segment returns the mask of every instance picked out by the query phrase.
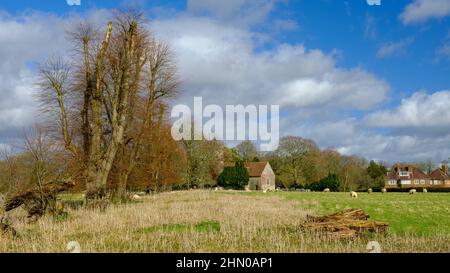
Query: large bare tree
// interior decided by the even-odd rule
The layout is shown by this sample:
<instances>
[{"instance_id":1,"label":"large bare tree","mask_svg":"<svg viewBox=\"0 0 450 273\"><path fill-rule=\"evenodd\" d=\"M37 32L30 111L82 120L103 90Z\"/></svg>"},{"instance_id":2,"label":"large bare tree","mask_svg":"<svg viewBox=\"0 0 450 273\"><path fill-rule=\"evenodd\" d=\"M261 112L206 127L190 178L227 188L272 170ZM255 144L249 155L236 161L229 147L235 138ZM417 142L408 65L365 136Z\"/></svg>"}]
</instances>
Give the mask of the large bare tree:
<instances>
[{"instance_id":1,"label":"large bare tree","mask_svg":"<svg viewBox=\"0 0 450 273\"><path fill-rule=\"evenodd\" d=\"M144 130L148 127L152 119L154 101L172 94L177 85L175 68L170 59L171 55L168 46L156 40L149 31L140 14L134 13L117 13L113 21L108 23L105 31L97 31L94 26L84 22L70 35L76 54L69 55L69 61L59 58L51 58L41 69L41 97L45 111L51 113L50 117L57 117L57 126L61 140L66 148L80 163L87 188L86 200L102 199L107 196L106 186L113 164L127 162L126 167L120 167L118 191L123 192L126 186L127 177L138 159Z\"/></svg>"}]
</instances>

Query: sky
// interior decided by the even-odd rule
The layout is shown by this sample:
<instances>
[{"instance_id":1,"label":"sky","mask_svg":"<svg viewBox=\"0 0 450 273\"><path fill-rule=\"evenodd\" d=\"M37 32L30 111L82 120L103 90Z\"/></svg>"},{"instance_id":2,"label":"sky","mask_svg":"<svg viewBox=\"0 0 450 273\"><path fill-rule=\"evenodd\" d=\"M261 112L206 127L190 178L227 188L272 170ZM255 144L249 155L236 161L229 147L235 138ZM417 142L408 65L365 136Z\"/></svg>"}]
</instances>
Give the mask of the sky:
<instances>
[{"instance_id":1,"label":"sky","mask_svg":"<svg viewBox=\"0 0 450 273\"><path fill-rule=\"evenodd\" d=\"M181 79L180 94L172 103L192 103L194 96L202 96L205 104L280 104L280 136L295 135L313 139L320 147L335 149L342 153L387 162L416 162L430 159L437 162L450 158L450 0L381 0L381 5L368 5L366 0L230 0L226 1L204 0L182 0L166 1L158 0L110 1L80 0L78 6L78 0L0 1L0 147L7 148L18 142L24 130L39 120L36 81L36 67L50 56L67 53L70 49L66 36L67 29L85 18L99 25L105 25L112 9L139 8L145 11L152 32L160 39L168 43L173 51Z\"/></svg>"}]
</instances>

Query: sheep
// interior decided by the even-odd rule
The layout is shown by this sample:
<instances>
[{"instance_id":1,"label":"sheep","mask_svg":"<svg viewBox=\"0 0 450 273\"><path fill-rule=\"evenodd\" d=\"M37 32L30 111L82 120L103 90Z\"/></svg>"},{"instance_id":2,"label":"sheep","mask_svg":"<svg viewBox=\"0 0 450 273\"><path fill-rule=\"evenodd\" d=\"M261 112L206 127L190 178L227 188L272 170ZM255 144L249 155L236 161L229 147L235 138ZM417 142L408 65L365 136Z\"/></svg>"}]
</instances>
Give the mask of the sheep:
<instances>
[{"instance_id":1,"label":"sheep","mask_svg":"<svg viewBox=\"0 0 450 273\"><path fill-rule=\"evenodd\" d=\"M371 194L373 191L370 187L367 191L368 194Z\"/></svg>"},{"instance_id":2,"label":"sheep","mask_svg":"<svg viewBox=\"0 0 450 273\"><path fill-rule=\"evenodd\" d=\"M428 192L426 188L424 188L423 191L423 193L427 193Z\"/></svg>"},{"instance_id":3,"label":"sheep","mask_svg":"<svg viewBox=\"0 0 450 273\"><path fill-rule=\"evenodd\" d=\"M135 194L130 198L134 201L141 199L141 197L139 195Z\"/></svg>"},{"instance_id":4,"label":"sheep","mask_svg":"<svg viewBox=\"0 0 450 273\"><path fill-rule=\"evenodd\" d=\"M311 190L310 189L306 189L305 193L306 192L311 192Z\"/></svg>"},{"instance_id":5,"label":"sheep","mask_svg":"<svg viewBox=\"0 0 450 273\"><path fill-rule=\"evenodd\" d=\"M358 194L356 192L352 191L350 193L351 198L358 198Z\"/></svg>"},{"instance_id":6,"label":"sheep","mask_svg":"<svg viewBox=\"0 0 450 273\"><path fill-rule=\"evenodd\" d=\"M269 190L265 189L264 188L263 193L267 193L268 191Z\"/></svg>"},{"instance_id":7,"label":"sheep","mask_svg":"<svg viewBox=\"0 0 450 273\"><path fill-rule=\"evenodd\" d=\"M330 189L329 188L325 188L323 192L330 192Z\"/></svg>"},{"instance_id":8,"label":"sheep","mask_svg":"<svg viewBox=\"0 0 450 273\"><path fill-rule=\"evenodd\" d=\"M410 195L412 195L416 193L418 191L415 189L411 189L409 192Z\"/></svg>"},{"instance_id":9,"label":"sheep","mask_svg":"<svg viewBox=\"0 0 450 273\"><path fill-rule=\"evenodd\" d=\"M387 193L387 189L383 188L381 191L381 193L384 193L382 194Z\"/></svg>"}]
</instances>

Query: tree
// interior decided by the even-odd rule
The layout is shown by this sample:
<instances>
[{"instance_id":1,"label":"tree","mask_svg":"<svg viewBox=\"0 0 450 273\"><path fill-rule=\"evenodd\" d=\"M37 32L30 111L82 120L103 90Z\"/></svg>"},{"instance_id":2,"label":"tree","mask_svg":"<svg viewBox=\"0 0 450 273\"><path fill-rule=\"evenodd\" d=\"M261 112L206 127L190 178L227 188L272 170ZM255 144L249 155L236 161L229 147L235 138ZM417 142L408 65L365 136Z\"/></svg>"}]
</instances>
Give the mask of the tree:
<instances>
[{"instance_id":1,"label":"tree","mask_svg":"<svg viewBox=\"0 0 450 273\"><path fill-rule=\"evenodd\" d=\"M307 156L319 150L317 146L313 141L299 137L288 136L281 139L279 146L275 152L275 156L280 161L274 164L274 165L277 170L277 174L284 185L287 186L304 185L307 181L306 177L311 174L305 166L312 166L311 157Z\"/></svg>"},{"instance_id":2,"label":"tree","mask_svg":"<svg viewBox=\"0 0 450 273\"><path fill-rule=\"evenodd\" d=\"M230 189L244 189L245 185L247 185L249 181L249 175L247 170L244 166L243 162L237 162L235 166L229 167L225 167L221 174L219 176L217 180L219 186Z\"/></svg>"},{"instance_id":3,"label":"tree","mask_svg":"<svg viewBox=\"0 0 450 273\"><path fill-rule=\"evenodd\" d=\"M307 188L313 191L322 191L328 188L331 191L335 192L339 191L340 186L340 182L338 176L335 174L329 174L329 175L323 178L318 182L314 182L308 185L307 184Z\"/></svg>"},{"instance_id":4,"label":"tree","mask_svg":"<svg viewBox=\"0 0 450 273\"><path fill-rule=\"evenodd\" d=\"M211 186L215 184L221 168L220 162L223 162L223 144L215 140L210 141L206 140L183 140L181 142L186 152L187 160L186 176L187 188Z\"/></svg>"},{"instance_id":5,"label":"tree","mask_svg":"<svg viewBox=\"0 0 450 273\"><path fill-rule=\"evenodd\" d=\"M366 185L361 185L363 190L365 190L370 187L371 188L375 188L379 189L384 187L384 181L387 174L387 170L385 166L378 164L374 161L370 161L369 165L366 170L368 176L370 180L368 184Z\"/></svg>"},{"instance_id":6,"label":"tree","mask_svg":"<svg viewBox=\"0 0 450 273\"><path fill-rule=\"evenodd\" d=\"M83 177L86 182L87 190L86 197L87 201L107 197L106 185L114 164L120 164L118 190L121 195L126 186L127 179L140 155L144 130L149 127L152 119L153 107L156 100L172 92L176 85L174 68L170 61L170 53L166 45L156 42L142 22L140 14L131 13L115 15L114 22L109 22L101 40L91 24L81 24L71 36L76 52L69 61L58 58L51 59L40 68L41 99L45 112L56 118L56 124L64 146L80 163L83 168Z\"/></svg>"},{"instance_id":7,"label":"tree","mask_svg":"<svg viewBox=\"0 0 450 273\"><path fill-rule=\"evenodd\" d=\"M254 144L250 141L244 141L239 144L235 148L245 163L246 162L250 162L257 158L258 158L258 153Z\"/></svg>"}]
</instances>

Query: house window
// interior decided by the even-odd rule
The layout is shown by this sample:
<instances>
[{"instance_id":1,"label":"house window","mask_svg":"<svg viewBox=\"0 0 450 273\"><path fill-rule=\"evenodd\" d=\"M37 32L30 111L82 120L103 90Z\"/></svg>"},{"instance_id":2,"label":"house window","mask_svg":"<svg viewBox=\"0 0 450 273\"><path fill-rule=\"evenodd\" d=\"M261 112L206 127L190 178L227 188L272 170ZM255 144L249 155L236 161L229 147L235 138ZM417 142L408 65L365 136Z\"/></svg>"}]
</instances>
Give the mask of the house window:
<instances>
[{"instance_id":1,"label":"house window","mask_svg":"<svg viewBox=\"0 0 450 273\"><path fill-rule=\"evenodd\" d=\"M270 186L270 180L268 179L266 179L266 185L269 186Z\"/></svg>"},{"instance_id":2,"label":"house window","mask_svg":"<svg viewBox=\"0 0 450 273\"><path fill-rule=\"evenodd\" d=\"M396 183L396 181L394 180L390 180L389 183L389 185L395 185Z\"/></svg>"},{"instance_id":3,"label":"house window","mask_svg":"<svg viewBox=\"0 0 450 273\"><path fill-rule=\"evenodd\" d=\"M418 185L419 184L419 180L415 180L414 183L414 184Z\"/></svg>"},{"instance_id":4,"label":"house window","mask_svg":"<svg viewBox=\"0 0 450 273\"><path fill-rule=\"evenodd\" d=\"M405 176L409 177L409 172L407 171L400 171L399 175L401 176Z\"/></svg>"},{"instance_id":5,"label":"house window","mask_svg":"<svg viewBox=\"0 0 450 273\"><path fill-rule=\"evenodd\" d=\"M401 183L403 185L410 185L411 184L411 180L402 180Z\"/></svg>"}]
</instances>

